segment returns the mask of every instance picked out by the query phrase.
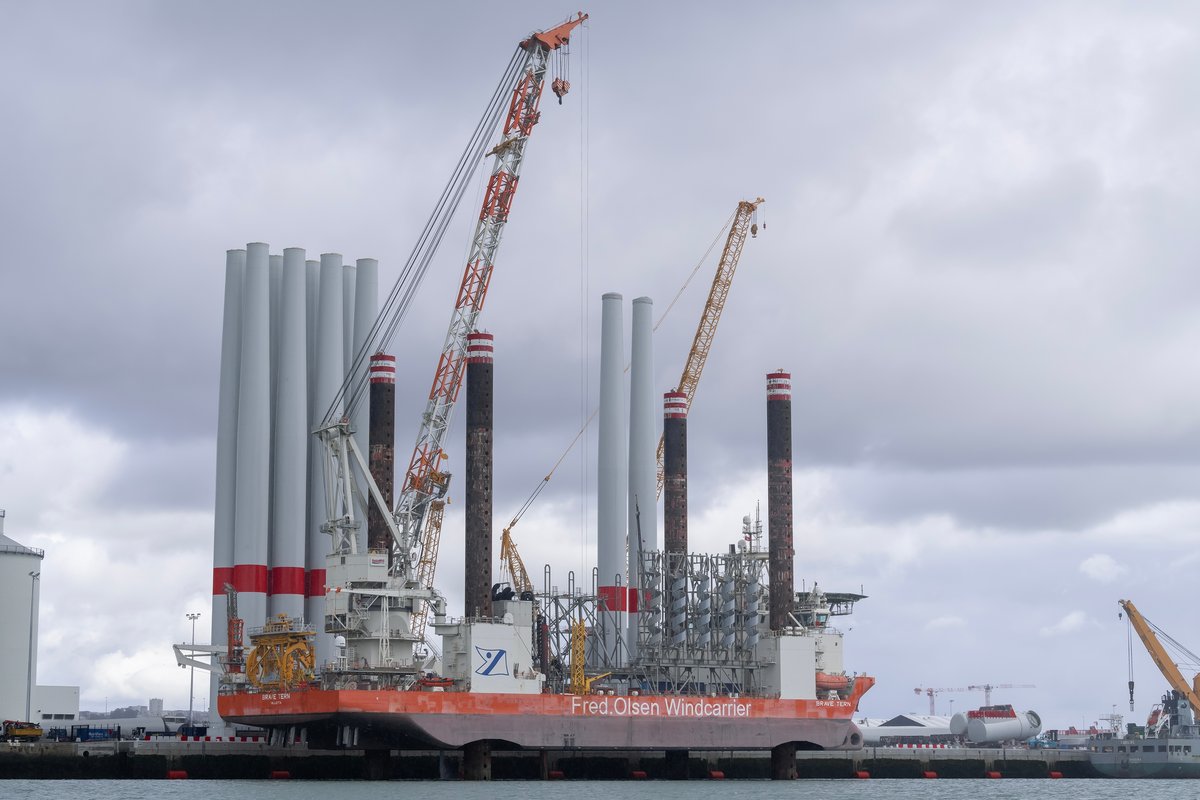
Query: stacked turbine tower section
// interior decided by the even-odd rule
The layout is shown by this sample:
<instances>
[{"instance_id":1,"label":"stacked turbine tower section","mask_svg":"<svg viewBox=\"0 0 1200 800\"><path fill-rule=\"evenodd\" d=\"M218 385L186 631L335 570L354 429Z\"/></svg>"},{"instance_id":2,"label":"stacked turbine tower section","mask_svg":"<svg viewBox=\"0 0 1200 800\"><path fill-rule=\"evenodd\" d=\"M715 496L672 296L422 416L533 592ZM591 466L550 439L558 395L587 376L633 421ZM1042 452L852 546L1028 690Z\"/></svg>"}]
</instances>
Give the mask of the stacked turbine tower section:
<instances>
[{"instance_id":1,"label":"stacked turbine tower section","mask_svg":"<svg viewBox=\"0 0 1200 800\"><path fill-rule=\"evenodd\" d=\"M625 433L625 398L623 390L623 296L617 293L608 293L602 297L600 397L598 416L597 517L597 560L599 605L596 612L596 636L593 645L593 662L599 665L623 665L626 657L622 644L624 627L629 606L628 584L626 579L627 509L627 480L628 468Z\"/></svg>"},{"instance_id":2,"label":"stacked turbine tower section","mask_svg":"<svg viewBox=\"0 0 1200 800\"><path fill-rule=\"evenodd\" d=\"M247 244L243 292L240 368L239 377L236 476L236 493L234 503L234 553L233 584L239 595L239 611L254 624L267 619L268 532L270 501L270 454L271 424L270 391L270 286L268 245L261 243Z\"/></svg>"},{"instance_id":3,"label":"stacked turbine tower section","mask_svg":"<svg viewBox=\"0 0 1200 800\"><path fill-rule=\"evenodd\" d=\"M304 250L289 247L283 253L278 307L277 343L273 350L279 360L271 371L276 383L273 426L271 537L269 542L268 615L301 619L305 618L305 548L308 447L310 439L307 406L306 307L306 271Z\"/></svg>"},{"instance_id":4,"label":"stacked turbine tower section","mask_svg":"<svg viewBox=\"0 0 1200 800\"><path fill-rule=\"evenodd\" d=\"M227 253L218 417L211 643L214 652L243 652L249 641L229 642L230 591L237 597L237 613L247 637L279 615L316 629L318 658L323 662L333 660L332 637L325 633L325 561L332 548L326 517L323 467L326 460L312 431L336 398L346 376L345 352L359 346L377 313L377 262L367 258L346 269L339 254L324 254L319 262L306 260L304 249L287 247L280 256L271 254L267 243L254 243ZM365 406L355 417L365 441L370 415ZM210 708L217 709L218 669L214 669L210 690ZM357 287L347 305L344 288L348 284ZM365 320L361 334L354 321ZM219 659L228 669L229 656Z\"/></svg>"},{"instance_id":5,"label":"stacked turbine tower section","mask_svg":"<svg viewBox=\"0 0 1200 800\"><path fill-rule=\"evenodd\" d=\"M644 553L658 550L657 523L657 488L655 402L653 379L652 317L653 303L650 297L638 297L632 302L632 323L630 381L628 528L629 571L628 654L631 659L637 657L637 649L640 605L645 599L640 567ZM652 626L658 623L653 617L649 622Z\"/></svg>"}]
</instances>

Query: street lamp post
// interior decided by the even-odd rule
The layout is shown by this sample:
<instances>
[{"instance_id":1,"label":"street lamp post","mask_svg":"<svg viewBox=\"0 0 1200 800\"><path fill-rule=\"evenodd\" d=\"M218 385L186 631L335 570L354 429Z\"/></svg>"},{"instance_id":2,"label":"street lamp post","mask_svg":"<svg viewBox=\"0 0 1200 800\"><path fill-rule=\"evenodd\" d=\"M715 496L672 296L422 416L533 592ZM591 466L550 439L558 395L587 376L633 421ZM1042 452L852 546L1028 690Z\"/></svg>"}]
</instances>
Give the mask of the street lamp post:
<instances>
[{"instance_id":1,"label":"street lamp post","mask_svg":"<svg viewBox=\"0 0 1200 800\"><path fill-rule=\"evenodd\" d=\"M189 727L194 728L193 710L194 692L194 665L190 670L189 695L189 708L188 721ZM193 650L192 655L194 659L195 631L195 624L197 619L201 616L200 612L186 613L187 618L192 622L192 637L191 641Z\"/></svg>"},{"instance_id":2,"label":"street lamp post","mask_svg":"<svg viewBox=\"0 0 1200 800\"><path fill-rule=\"evenodd\" d=\"M31 599L27 665L27 689L25 721L31 722L31 700L34 677L32 669L35 643L34 631L36 606L36 590L37 582L40 577L40 571L30 571L31 583Z\"/></svg>"}]
</instances>

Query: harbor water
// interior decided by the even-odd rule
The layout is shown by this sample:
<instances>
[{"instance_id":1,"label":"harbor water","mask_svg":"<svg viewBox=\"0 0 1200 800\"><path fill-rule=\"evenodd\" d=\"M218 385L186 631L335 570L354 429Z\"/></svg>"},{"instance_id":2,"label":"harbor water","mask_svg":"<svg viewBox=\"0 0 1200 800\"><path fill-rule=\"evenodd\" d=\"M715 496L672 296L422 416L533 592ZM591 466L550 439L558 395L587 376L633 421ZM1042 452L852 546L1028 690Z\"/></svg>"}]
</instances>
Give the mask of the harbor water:
<instances>
[{"instance_id":1,"label":"harbor water","mask_svg":"<svg viewBox=\"0 0 1200 800\"><path fill-rule=\"evenodd\" d=\"M1192 781L1002 779L998 780L871 780L775 782L759 781L620 782L582 781L468 783L401 781L380 782L141 780L106 781L0 780L0 798L20 798L24 800L88 800L109 798L127 800L326 800L351 797L355 800L390 800L419 797L423 800L491 800L501 794L531 800L618 800L651 796L659 800L812 800L956 800L968 796L975 800L1124 800L1130 797L1154 797L1158 800L1195 799L1198 789Z\"/></svg>"}]
</instances>

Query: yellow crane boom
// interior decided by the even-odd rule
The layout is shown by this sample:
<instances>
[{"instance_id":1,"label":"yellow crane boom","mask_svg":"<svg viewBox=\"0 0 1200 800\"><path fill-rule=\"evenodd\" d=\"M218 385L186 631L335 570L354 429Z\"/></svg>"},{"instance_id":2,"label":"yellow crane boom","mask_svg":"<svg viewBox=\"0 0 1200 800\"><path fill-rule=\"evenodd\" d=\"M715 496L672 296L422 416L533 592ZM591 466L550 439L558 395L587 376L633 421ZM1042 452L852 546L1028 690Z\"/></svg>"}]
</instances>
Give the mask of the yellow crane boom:
<instances>
[{"instance_id":1,"label":"yellow crane boom","mask_svg":"<svg viewBox=\"0 0 1200 800\"><path fill-rule=\"evenodd\" d=\"M509 526L503 529L501 539L501 577L508 580L513 588L519 595L524 592L532 592L534 588L511 535L511 527L517 523L515 519Z\"/></svg>"},{"instance_id":2,"label":"yellow crane boom","mask_svg":"<svg viewBox=\"0 0 1200 800\"><path fill-rule=\"evenodd\" d=\"M676 390L686 395L686 402L689 409L714 340L717 328L747 236L756 236L758 227L753 222L757 207L765 201L760 196L753 201L739 202L693 342ZM657 496L661 497L664 484L664 439L661 435L657 450Z\"/></svg>"},{"instance_id":3,"label":"yellow crane boom","mask_svg":"<svg viewBox=\"0 0 1200 800\"><path fill-rule=\"evenodd\" d=\"M1194 676L1190 684L1179 668L1171 658L1159 636L1159 630L1141 614L1133 603L1127 600L1119 600L1119 604L1124 611L1132 628L1138 635L1150 656L1171 687L1185 697L1193 708L1200 708L1200 674ZM1129 683L1131 710L1133 701L1133 682L1131 674Z\"/></svg>"}]
</instances>

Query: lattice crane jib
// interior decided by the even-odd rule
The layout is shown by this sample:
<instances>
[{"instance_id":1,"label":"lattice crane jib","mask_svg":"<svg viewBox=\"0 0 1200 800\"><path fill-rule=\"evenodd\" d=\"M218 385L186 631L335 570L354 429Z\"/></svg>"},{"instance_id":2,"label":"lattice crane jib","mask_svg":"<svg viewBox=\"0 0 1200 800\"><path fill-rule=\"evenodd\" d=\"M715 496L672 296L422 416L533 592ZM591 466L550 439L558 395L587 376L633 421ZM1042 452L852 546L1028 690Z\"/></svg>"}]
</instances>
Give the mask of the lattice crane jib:
<instances>
[{"instance_id":1,"label":"lattice crane jib","mask_svg":"<svg viewBox=\"0 0 1200 800\"><path fill-rule=\"evenodd\" d=\"M717 328L747 236L756 236L758 227L754 220L757 208L765 201L760 197L752 201L740 201L727 237L701 318L676 391L685 393L687 406L689 410L715 337ZM664 439L660 436L657 451L657 496L661 497L664 484Z\"/></svg>"},{"instance_id":2,"label":"lattice crane jib","mask_svg":"<svg viewBox=\"0 0 1200 800\"><path fill-rule=\"evenodd\" d=\"M519 552L511 535L511 526L503 530L501 538L501 576L508 579L513 589L518 593L535 591L533 585Z\"/></svg>"},{"instance_id":3,"label":"lattice crane jib","mask_svg":"<svg viewBox=\"0 0 1200 800\"><path fill-rule=\"evenodd\" d=\"M568 43L571 31L588 17L583 13L555 28L531 35L519 45L525 52L524 62L512 94L499 143L488 153L494 157L482 205L448 330L395 512L403 540L420 550L416 580L421 587L432 587L440 541L440 514L427 514L433 501L443 498L449 476L440 469L444 456L443 445L462 383L465 366L466 336L475 328L493 272L495 255L510 213L529 136L540 117L539 107L551 54ZM429 607L423 602L413 617L413 632L423 638ZM396 564L409 561L409 553L397 553Z\"/></svg>"}]
</instances>

